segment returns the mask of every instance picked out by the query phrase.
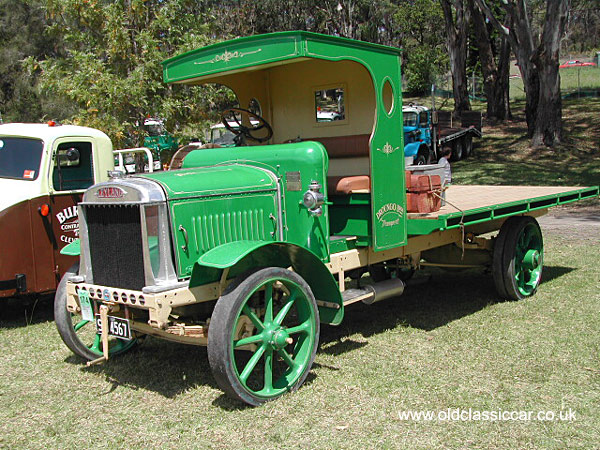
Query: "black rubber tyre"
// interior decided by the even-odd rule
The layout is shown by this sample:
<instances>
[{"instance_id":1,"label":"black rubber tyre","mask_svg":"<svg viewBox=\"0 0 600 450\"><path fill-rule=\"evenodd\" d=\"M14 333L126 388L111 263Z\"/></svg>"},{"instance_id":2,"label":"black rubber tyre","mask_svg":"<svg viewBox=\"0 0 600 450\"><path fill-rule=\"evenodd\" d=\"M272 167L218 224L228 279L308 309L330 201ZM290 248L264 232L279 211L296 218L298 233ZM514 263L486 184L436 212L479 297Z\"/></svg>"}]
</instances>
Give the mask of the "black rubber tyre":
<instances>
[{"instance_id":1,"label":"black rubber tyre","mask_svg":"<svg viewBox=\"0 0 600 450\"><path fill-rule=\"evenodd\" d=\"M227 289L217 302L211 317L208 333L208 357L212 373L219 386L229 397L253 406L257 406L299 388L306 378L315 359L320 330L317 304L309 285L296 273L283 268L269 267L241 275ZM240 362L246 352L234 349L243 339L252 341L255 348L248 361ZM243 317L253 323L251 334L238 339L234 335ZM288 339L295 333L293 343L276 344L278 333L289 330ZM264 377L264 384L261 388L250 386L249 376ZM293 365L288 364L283 357L286 353ZM267 388L267 371L272 380ZM281 302L282 306L275 315L274 310ZM264 361L262 372L257 363ZM293 304L284 312L287 303ZM294 324L294 320L303 322L299 325ZM274 364L279 364L279 371L275 369ZM269 314L268 297L271 305ZM256 321L264 328L259 329ZM276 323L281 312L281 320ZM291 331L300 328L304 331ZM264 312L261 306L264 301Z\"/></svg>"},{"instance_id":2,"label":"black rubber tyre","mask_svg":"<svg viewBox=\"0 0 600 450\"><path fill-rule=\"evenodd\" d=\"M458 161L462 159L464 154L464 144L462 139L456 139L452 144L452 161Z\"/></svg>"},{"instance_id":3,"label":"black rubber tyre","mask_svg":"<svg viewBox=\"0 0 600 450\"><path fill-rule=\"evenodd\" d=\"M428 164L426 155L422 153L418 153L414 158L413 163L415 165L424 165Z\"/></svg>"},{"instance_id":4,"label":"black rubber tyre","mask_svg":"<svg viewBox=\"0 0 600 450\"><path fill-rule=\"evenodd\" d=\"M94 323L88 323L76 331L73 321L74 315L67 310L67 297L66 288L67 278L78 273L79 269L79 262L70 267L66 272L60 282L55 295L54 306L54 316L55 322L58 332L66 346L75 354L86 360L92 360L96 359L102 355L101 348L98 347L98 339L96 335ZM115 338L113 341L115 345L110 347L109 355L112 356L128 351L137 345L138 340L135 338L130 341L121 341ZM89 344L84 343L85 339Z\"/></svg>"},{"instance_id":5,"label":"black rubber tyre","mask_svg":"<svg viewBox=\"0 0 600 450\"><path fill-rule=\"evenodd\" d=\"M473 143L472 136L468 135L464 137L463 158L468 158L472 153L473 147Z\"/></svg>"},{"instance_id":6,"label":"black rubber tyre","mask_svg":"<svg viewBox=\"0 0 600 450\"><path fill-rule=\"evenodd\" d=\"M527 216L510 217L504 222L494 244L493 261L493 276L498 294L503 298L510 300L519 300L534 295L540 284L543 266L543 239L540 227L535 218ZM527 267L524 262L528 252L532 252L536 258Z\"/></svg>"}]
</instances>

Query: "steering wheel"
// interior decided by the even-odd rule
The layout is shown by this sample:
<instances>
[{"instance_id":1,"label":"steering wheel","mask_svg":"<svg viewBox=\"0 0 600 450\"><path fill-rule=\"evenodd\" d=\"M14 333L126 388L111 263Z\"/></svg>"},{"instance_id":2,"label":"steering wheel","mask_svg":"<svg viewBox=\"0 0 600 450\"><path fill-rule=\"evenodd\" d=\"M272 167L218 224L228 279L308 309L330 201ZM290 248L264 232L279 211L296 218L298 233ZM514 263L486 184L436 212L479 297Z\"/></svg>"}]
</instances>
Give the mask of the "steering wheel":
<instances>
[{"instance_id":1,"label":"steering wheel","mask_svg":"<svg viewBox=\"0 0 600 450\"><path fill-rule=\"evenodd\" d=\"M246 138L259 143L267 142L273 135L273 131L269 123L262 117L248 110L240 108L230 108L223 111L221 115L221 120L226 129L231 132L236 136L235 141L237 145L243 145ZM266 136L261 137L255 133L266 128ZM245 115L247 118L247 123L251 124L250 128L242 123ZM238 115L242 117L238 120ZM252 123L253 120L258 123Z\"/></svg>"}]
</instances>

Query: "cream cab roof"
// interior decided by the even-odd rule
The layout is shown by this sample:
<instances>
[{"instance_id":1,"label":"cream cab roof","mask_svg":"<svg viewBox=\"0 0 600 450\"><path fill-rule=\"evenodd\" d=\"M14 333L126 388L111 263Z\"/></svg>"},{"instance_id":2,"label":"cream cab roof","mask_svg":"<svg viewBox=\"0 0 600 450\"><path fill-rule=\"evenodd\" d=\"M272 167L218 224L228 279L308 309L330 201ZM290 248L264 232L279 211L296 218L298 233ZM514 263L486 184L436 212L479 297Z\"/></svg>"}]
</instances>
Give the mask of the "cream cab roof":
<instances>
[{"instance_id":1,"label":"cream cab roof","mask_svg":"<svg viewBox=\"0 0 600 450\"><path fill-rule=\"evenodd\" d=\"M6 124L0 124L0 136L11 136L32 137L39 138L43 140L52 140L61 137L91 137L109 140L108 136L100 130L87 127L71 125L57 125L51 126L47 124L15 123L8 123Z\"/></svg>"}]
</instances>

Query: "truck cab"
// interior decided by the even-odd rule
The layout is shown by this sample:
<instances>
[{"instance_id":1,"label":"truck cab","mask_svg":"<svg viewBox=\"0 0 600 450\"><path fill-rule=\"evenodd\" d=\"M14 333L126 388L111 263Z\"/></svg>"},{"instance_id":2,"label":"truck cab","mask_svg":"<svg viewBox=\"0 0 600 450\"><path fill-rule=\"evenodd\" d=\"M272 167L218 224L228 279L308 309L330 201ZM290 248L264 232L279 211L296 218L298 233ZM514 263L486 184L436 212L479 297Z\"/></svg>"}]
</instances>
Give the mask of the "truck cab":
<instances>
[{"instance_id":1,"label":"truck cab","mask_svg":"<svg viewBox=\"0 0 600 450\"><path fill-rule=\"evenodd\" d=\"M75 257L60 254L60 249L79 238L77 204L88 187L107 179L107 171L113 168L112 144L104 133L90 128L50 123L46 124L25 124L13 123L0 125L0 237L0 247L2 251L0 258L0 297L50 292L55 290L63 273L75 262Z\"/></svg>"},{"instance_id":2,"label":"truck cab","mask_svg":"<svg viewBox=\"0 0 600 450\"><path fill-rule=\"evenodd\" d=\"M432 131L431 111L426 107L418 105L410 104L402 107L403 115L404 151L406 159L409 164L424 165L435 161L435 155L433 152Z\"/></svg>"}]
</instances>

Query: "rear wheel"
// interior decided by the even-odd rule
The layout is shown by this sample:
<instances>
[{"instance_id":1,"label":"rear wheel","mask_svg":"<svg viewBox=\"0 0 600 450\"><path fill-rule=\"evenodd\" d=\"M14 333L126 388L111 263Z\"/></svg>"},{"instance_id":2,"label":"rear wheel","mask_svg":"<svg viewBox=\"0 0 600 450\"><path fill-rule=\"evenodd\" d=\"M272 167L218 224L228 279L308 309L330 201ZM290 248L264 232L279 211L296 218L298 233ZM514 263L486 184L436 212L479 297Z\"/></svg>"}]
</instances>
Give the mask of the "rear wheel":
<instances>
[{"instance_id":1,"label":"rear wheel","mask_svg":"<svg viewBox=\"0 0 600 450\"><path fill-rule=\"evenodd\" d=\"M541 280L543 265L543 239L540 227L534 218L526 216L509 218L503 225L494 245L493 264L493 274L498 293L504 298L514 300L519 300L534 294L539 286Z\"/></svg>"},{"instance_id":2,"label":"rear wheel","mask_svg":"<svg viewBox=\"0 0 600 450\"><path fill-rule=\"evenodd\" d=\"M473 145L472 136L468 135L464 138L463 158L465 158L469 157L472 153Z\"/></svg>"},{"instance_id":3,"label":"rear wheel","mask_svg":"<svg viewBox=\"0 0 600 450\"><path fill-rule=\"evenodd\" d=\"M54 304L54 316L57 329L63 341L70 350L75 354L87 360L93 360L103 355L103 348L100 336L96 331L96 325L91 321L83 320L80 315L71 313L67 309L67 294L66 287L67 279L73 275L77 275L79 268L79 263L75 263L63 276L56 292ZM134 347L138 343L136 338L127 341L119 339L111 338L109 341L109 356L114 356L127 351Z\"/></svg>"},{"instance_id":4,"label":"rear wheel","mask_svg":"<svg viewBox=\"0 0 600 450\"><path fill-rule=\"evenodd\" d=\"M454 161L458 161L462 159L463 158L463 154L464 144L462 139L457 139L453 142L452 147L452 160Z\"/></svg>"},{"instance_id":5,"label":"rear wheel","mask_svg":"<svg viewBox=\"0 0 600 450\"><path fill-rule=\"evenodd\" d=\"M217 302L210 321L208 336L208 354L210 366L216 381L227 395L237 400L256 406L297 389L304 381L309 372L315 357L319 335L319 315L315 299L309 286L299 275L286 269L273 267L261 269L235 282Z\"/></svg>"}]
</instances>

